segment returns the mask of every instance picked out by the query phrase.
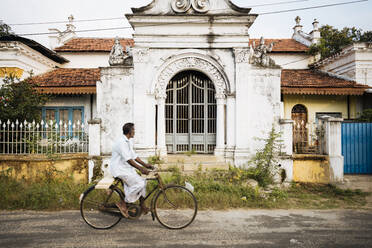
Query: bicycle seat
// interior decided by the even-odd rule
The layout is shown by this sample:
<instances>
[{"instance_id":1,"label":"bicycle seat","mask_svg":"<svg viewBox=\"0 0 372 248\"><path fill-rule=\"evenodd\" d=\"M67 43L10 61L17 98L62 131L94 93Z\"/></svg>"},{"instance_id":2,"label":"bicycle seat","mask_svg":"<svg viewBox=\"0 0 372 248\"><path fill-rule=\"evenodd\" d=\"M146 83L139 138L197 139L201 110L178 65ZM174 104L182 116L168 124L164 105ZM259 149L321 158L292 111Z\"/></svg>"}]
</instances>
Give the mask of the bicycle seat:
<instances>
[{"instance_id":1,"label":"bicycle seat","mask_svg":"<svg viewBox=\"0 0 372 248\"><path fill-rule=\"evenodd\" d=\"M112 184L114 182L114 178L112 177L105 177L103 178L96 184L95 188L100 189L109 189L109 188Z\"/></svg>"}]
</instances>

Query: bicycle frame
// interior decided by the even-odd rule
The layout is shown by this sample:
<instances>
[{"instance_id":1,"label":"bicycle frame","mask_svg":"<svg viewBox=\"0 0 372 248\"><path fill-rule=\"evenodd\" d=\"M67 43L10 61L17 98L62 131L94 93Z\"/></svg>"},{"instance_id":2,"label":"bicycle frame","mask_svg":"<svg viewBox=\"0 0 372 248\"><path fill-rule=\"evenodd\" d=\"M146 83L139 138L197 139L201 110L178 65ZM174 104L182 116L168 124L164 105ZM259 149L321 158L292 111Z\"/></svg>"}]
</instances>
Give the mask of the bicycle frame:
<instances>
[{"instance_id":1,"label":"bicycle frame","mask_svg":"<svg viewBox=\"0 0 372 248\"><path fill-rule=\"evenodd\" d=\"M158 183L158 185L150 192L144 197L144 201L145 201L155 192L159 190L163 190L165 187L165 186L159 174L156 173L154 178L146 178L146 181L157 181ZM110 187L111 190L115 189L114 188L118 189L120 197L124 202L125 196L125 195L123 191L118 187L117 187L119 183L123 183L122 180L117 178L114 182ZM150 210L153 216L154 202L154 196L151 200ZM112 193L111 193L108 198L110 197ZM154 220L154 215L153 218Z\"/></svg>"},{"instance_id":2,"label":"bicycle frame","mask_svg":"<svg viewBox=\"0 0 372 248\"><path fill-rule=\"evenodd\" d=\"M186 188L180 185L170 184L165 185L162 180L162 179L157 172L154 177L146 178L146 181L156 180L157 184L151 186L155 187L141 200L145 201L152 196L151 201L150 210L153 221L157 219L162 226L171 229L183 229L194 221L197 211L197 201L194 195ZM112 227L118 223L123 216L117 205L118 201L125 200L125 193L118 184L122 183L124 187L125 181L123 181L119 178L115 178L114 182L108 188L97 187L98 191L93 191L98 193L98 198L96 194L91 194L87 201L89 203L93 202L97 208L92 209L89 204L86 208L84 204L87 195L93 190L95 190L96 184L89 187L85 192L81 194L80 201L80 208L81 214L85 222L92 227L98 229L107 229ZM190 194L191 199L194 203L193 207L194 209L193 216L189 220L189 221L180 226L175 226L165 221L161 215L163 208L163 202L170 204L170 209L176 210L183 208L171 199L167 197L173 196L172 188L181 189L182 192ZM85 214L91 211L97 211L101 214L106 215L106 214L118 217L111 220L111 225L110 223L104 226L97 225L94 221L91 223L91 218L96 218ZM129 219L139 219L143 213L140 204L128 203L127 204ZM168 189L170 189L170 195L168 195ZM112 197L114 193L116 195ZM158 199L163 199L159 201Z\"/></svg>"}]
</instances>

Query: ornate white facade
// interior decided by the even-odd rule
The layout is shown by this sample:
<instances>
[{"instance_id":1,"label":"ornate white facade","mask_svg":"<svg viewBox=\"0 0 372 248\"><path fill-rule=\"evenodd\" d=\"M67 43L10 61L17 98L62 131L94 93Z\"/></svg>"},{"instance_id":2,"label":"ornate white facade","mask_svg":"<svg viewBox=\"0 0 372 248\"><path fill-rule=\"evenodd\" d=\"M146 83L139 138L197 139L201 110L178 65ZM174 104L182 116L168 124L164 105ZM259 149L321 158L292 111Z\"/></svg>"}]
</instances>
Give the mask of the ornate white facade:
<instances>
[{"instance_id":1,"label":"ornate white facade","mask_svg":"<svg viewBox=\"0 0 372 248\"><path fill-rule=\"evenodd\" d=\"M172 129L167 126L169 104L167 90L170 82L179 74L184 72L204 74L213 84L214 92L213 104L206 102L203 115L207 113L205 109L209 106L214 115L202 131L214 130L215 136L212 153L228 162L238 165L244 164L263 143L254 138L266 136L273 125L279 130L279 122L281 110L280 95L280 69L261 67L250 64L251 52L248 47L249 38L248 29L254 21L257 15L249 14L250 9L239 8L227 0L213 1L160 1L156 0L147 6L133 10L133 14L128 14L127 18L134 29L133 66L113 66L101 68L101 79L97 86L97 118L101 119L100 148L100 155L110 155L112 141L121 134L121 127L126 122L134 122L136 126L136 149L144 158L157 153L164 157L170 152L167 148L166 133ZM202 143L194 132L193 122L190 122L190 129L188 141L190 143L185 150L192 150L193 141ZM194 110L190 110L191 120L194 115ZM190 100L190 108L195 109L191 105L194 100ZM150 27L156 23L156 28ZM172 142L178 142L177 137Z\"/></svg>"}]
</instances>

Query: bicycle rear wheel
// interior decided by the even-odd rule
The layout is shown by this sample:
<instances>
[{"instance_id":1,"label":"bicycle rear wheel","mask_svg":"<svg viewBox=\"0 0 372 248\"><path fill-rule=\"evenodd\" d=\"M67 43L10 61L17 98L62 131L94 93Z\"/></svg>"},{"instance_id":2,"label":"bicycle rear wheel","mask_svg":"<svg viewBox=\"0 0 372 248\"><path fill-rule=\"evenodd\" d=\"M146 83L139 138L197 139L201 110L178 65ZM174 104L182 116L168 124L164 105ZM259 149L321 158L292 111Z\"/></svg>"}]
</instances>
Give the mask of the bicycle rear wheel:
<instances>
[{"instance_id":1,"label":"bicycle rear wheel","mask_svg":"<svg viewBox=\"0 0 372 248\"><path fill-rule=\"evenodd\" d=\"M80 209L82 217L87 224L92 227L96 229L107 229L111 228L117 224L121 219L121 214L119 210L115 204L121 201L119 190L115 188L112 190L100 189L96 189L94 185L83 194L80 204Z\"/></svg>"},{"instance_id":2,"label":"bicycle rear wheel","mask_svg":"<svg viewBox=\"0 0 372 248\"><path fill-rule=\"evenodd\" d=\"M194 195L189 190L182 186L176 185L170 185L165 187L165 189L160 191L156 196L154 202L154 213L156 218L160 224L167 228L172 229L181 229L186 227L191 224L194 220L196 216L197 212L197 201Z\"/></svg>"}]
</instances>

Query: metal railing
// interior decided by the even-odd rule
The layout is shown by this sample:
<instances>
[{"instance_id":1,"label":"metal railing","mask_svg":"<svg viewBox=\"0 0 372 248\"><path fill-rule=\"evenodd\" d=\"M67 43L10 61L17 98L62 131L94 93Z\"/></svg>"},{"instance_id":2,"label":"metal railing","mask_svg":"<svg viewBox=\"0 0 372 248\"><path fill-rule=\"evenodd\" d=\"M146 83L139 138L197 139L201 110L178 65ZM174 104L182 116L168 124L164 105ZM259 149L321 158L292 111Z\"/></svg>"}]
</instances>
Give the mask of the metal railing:
<instances>
[{"instance_id":1,"label":"metal railing","mask_svg":"<svg viewBox=\"0 0 372 248\"><path fill-rule=\"evenodd\" d=\"M324 148L325 126L323 120L318 120L318 122L310 123L306 123L302 120L303 121L294 121L293 126L293 152L296 154L324 154Z\"/></svg>"},{"instance_id":2,"label":"metal railing","mask_svg":"<svg viewBox=\"0 0 372 248\"><path fill-rule=\"evenodd\" d=\"M14 122L6 121L4 122L0 120L0 154L54 154L77 153L88 153L88 135L86 131L84 123L80 123L80 121L73 123L69 121L65 123L61 121L59 123L51 120L47 122L43 121L39 123L26 121L20 122L18 120Z\"/></svg>"}]
</instances>

